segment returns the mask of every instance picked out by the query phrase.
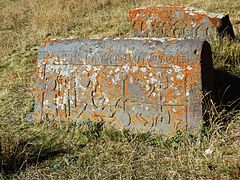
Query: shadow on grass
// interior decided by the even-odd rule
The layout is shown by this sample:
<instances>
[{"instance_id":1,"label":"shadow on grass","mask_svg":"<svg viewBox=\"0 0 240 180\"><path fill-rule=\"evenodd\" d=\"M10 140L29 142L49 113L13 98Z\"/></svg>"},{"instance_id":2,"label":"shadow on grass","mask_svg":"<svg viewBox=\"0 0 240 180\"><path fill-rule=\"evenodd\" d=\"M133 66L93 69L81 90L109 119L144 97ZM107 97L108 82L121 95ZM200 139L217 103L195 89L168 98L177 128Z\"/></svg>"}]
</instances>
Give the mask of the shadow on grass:
<instances>
[{"instance_id":1,"label":"shadow on grass","mask_svg":"<svg viewBox=\"0 0 240 180\"><path fill-rule=\"evenodd\" d=\"M234 76L227 72L223 70L222 70L217 69L213 71L214 80L215 92L215 96L217 103L217 105L226 107L229 111L233 109L240 110L240 78L239 78L236 76Z\"/></svg>"},{"instance_id":2,"label":"shadow on grass","mask_svg":"<svg viewBox=\"0 0 240 180\"><path fill-rule=\"evenodd\" d=\"M43 161L51 159L64 154L67 153L60 145L54 147L48 146L50 147L45 147L39 144L35 144L34 142L27 140L23 139L15 140L10 136L9 135L7 143L0 143L0 158L1 160L0 165L0 169L5 179L7 179L21 170L25 170L26 166L42 163Z\"/></svg>"},{"instance_id":3,"label":"shadow on grass","mask_svg":"<svg viewBox=\"0 0 240 180\"><path fill-rule=\"evenodd\" d=\"M240 112L240 78L231 74L230 73L223 70L218 69L214 69L213 74L213 78L214 90L213 97L215 105L214 106L210 105L209 113L206 114L206 120L204 123L205 127L209 127L212 123L213 122L224 125L223 128L225 127L235 119L236 115L236 114Z\"/></svg>"},{"instance_id":4,"label":"shadow on grass","mask_svg":"<svg viewBox=\"0 0 240 180\"><path fill-rule=\"evenodd\" d=\"M28 167L34 165L39 165L45 161L54 159L60 156L64 156L66 154L73 153L77 148L81 149L85 147L86 143L90 143L100 138L101 134L103 130L103 123L94 123L87 121L79 125L83 130L75 132L75 125L69 123L65 128L61 129L51 127L49 130L53 132L45 134L45 131L41 134L35 134L29 129L30 136L27 136L10 132L2 132L0 127L0 171L6 179L10 178L14 175L20 173L18 172L23 171ZM87 141L83 143L71 144L66 144L65 138L63 139L59 138L57 134L60 130L61 133L75 133L71 135L81 136L83 139L87 139ZM34 127L38 129L38 126Z\"/></svg>"}]
</instances>

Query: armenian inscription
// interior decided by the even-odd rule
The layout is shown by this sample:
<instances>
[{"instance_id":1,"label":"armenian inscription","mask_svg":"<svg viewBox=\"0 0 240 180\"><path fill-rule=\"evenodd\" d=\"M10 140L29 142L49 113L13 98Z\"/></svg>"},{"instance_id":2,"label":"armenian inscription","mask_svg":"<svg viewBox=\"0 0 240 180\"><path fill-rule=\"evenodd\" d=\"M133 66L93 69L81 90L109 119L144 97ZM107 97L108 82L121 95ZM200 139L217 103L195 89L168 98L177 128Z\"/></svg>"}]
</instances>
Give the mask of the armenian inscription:
<instances>
[{"instance_id":1,"label":"armenian inscription","mask_svg":"<svg viewBox=\"0 0 240 180\"><path fill-rule=\"evenodd\" d=\"M204 106L202 105L203 91L209 90L209 82L202 82L202 76L211 76L211 72L203 72L202 65L202 61L212 67L210 50L204 58L202 55L209 43L196 40L170 41L154 40L136 40L132 39L104 40L82 39L79 40L68 40L60 42L52 42L41 48L39 52L39 56L37 72L36 89L35 119L40 120L45 119L53 119L77 121L88 119L92 121L102 121L113 126L123 128L150 130L156 130L166 134L171 134L175 132L179 129L196 128L200 126L203 115Z\"/></svg>"},{"instance_id":2,"label":"armenian inscription","mask_svg":"<svg viewBox=\"0 0 240 180\"><path fill-rule=\"evenodd\" d=\"M131 25L131 33L133 37L159 37L190 38L210 39L215 38L223 37L227 36L231 38L235 38L233 28L229 18L229 15L225 14L219 14L207 12L201 9L190 7L185 6L169 5L163 5L155 7L148 7L133 9L129 11L129 18Z\"/></svg>"}]
</instances>

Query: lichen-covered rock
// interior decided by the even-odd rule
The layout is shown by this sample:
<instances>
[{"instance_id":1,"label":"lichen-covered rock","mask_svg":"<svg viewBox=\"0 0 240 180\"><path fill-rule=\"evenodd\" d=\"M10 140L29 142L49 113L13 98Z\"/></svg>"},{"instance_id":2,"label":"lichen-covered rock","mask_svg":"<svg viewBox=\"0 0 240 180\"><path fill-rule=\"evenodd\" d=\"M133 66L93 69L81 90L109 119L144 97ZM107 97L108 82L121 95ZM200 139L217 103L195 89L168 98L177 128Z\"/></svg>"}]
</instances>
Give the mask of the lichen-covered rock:
<instances>
[{"instance_id":1,"label":"lichen-covered rock","mask_svg":"<svg viewBox=\"0 0 240 180\"><path fill-rule=\"evenodd\" d=\"M172 134L181 129L194 129L200 127L203 116L204 107L202 101L204 91L208 92L212 90L212 63L210 46L206 41L192 40L173 40L161 39L157 40L118 39L113 40L109 39L102 40L86 39L79 39L75 40L69 40L52 42L48 43L39 50L36 86L36 99L34 116L38 121L44 118L51 119L81 121L88 119L92 121L102 121L120 128L140 129L145 130L156 130L164 134Z\"/></svg>"},{"instance_id":2,"label":"lichen-covered rock","mask_svg":"<svg viewBox=\"0 0 240 180\"><path fill-rule=\"evenodd\" d=\"M187 38L197 38L210 40L213 38L217 38L227 36L231 38L235 38L234 32L231 23L229 19L229 15L223 14L210 13L203 10L185 6L167 5L163 5L155 7L148 7L133 9L129 11L129 18L131 25L131 33L133 37L164 37Z\"/></svg>"}]
</instances>

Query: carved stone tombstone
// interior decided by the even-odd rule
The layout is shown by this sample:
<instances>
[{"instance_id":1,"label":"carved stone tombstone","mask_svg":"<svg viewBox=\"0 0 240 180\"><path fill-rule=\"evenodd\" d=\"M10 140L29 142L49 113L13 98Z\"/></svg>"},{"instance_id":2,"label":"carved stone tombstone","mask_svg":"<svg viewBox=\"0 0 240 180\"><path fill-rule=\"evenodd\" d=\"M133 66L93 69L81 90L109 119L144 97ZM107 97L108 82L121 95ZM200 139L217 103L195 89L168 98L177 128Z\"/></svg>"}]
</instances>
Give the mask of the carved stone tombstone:
<instances>
[{"instance_id":1,"label":"carved stone tombstone","mask_svg":"<svg viewBox=\"0 0 240 180\"><path fill-rule=\"evenodd\" d=\"M39 50L36 86L36 99L34 116L36 120L51 119L77 121L82 121L87 119L93 121L101 121L119 128L123 128L147 130L155 130L167 135L173 134L180 129L187 129L191 130L201 127L201 122L204 117L203 113L205 108L202 102L204 91L208 92L212 90L212 63L210 46L206 41L192 40L184 40L180 41L174 40L164 42L164 39L154 40L120 39L111 40L81 39L67 40L57 42L50 42Z\"/></svg>"},{"instance_id":2,"label":"carved stone tombstone","mask_svg":"<svg viewBox=\"0 0 240 180\"><path fill-rule=\"evenodd\" d=\"M168 5L161 5L163 6L152 7L148 7L133 9L129 11L129 18L131 25L131 33L133 37L156 37L160 38L163 37L186 38L190 39L195 38L205 39L209 40L213 38L217 38L227 36L231 38L235 38L235 37L232 25L229 19L229 15L225 14L210 13L203 10L191 7L184 6Z\"/></svg>"}]
</instances>

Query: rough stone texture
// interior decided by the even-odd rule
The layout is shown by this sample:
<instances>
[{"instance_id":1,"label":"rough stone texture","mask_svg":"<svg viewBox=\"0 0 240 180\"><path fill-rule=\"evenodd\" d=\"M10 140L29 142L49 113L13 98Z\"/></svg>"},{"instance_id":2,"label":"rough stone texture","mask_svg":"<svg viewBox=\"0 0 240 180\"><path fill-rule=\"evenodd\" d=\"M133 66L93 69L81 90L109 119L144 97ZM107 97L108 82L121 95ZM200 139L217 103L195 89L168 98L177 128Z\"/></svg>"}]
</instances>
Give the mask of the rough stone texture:
<instances>
[{"instance_id":1,"label":"rough stone texture","mask_svg":"<svg viewBox=\"0 0 240 180\"><path fill-rule=\"evenodd\" d=\"M36 120L46 119L69 120L79 122L86 119L93 121L102 121L119 128L125 127L130 129L155 130L167 135L173 134L179 129L195 129L200 127L203 116L204 107L202 103L203 91L208 91L212 90L212 67L211 50L210 46L206 41L192 40L184 40L180 41L176 40L166 41L162 39L154 40L118 39L112 40L76 39L78 40L67 40L59 42L50 42L40 49L37 72L36 89L36 99L34 116Z\"/></svg>"},{"instance_id":2,"label":"rough stone texture","mask_svg":"<svg viewBox=\"0 0 240 180\"><path fill-rule=\"evenodd\" d=\"M209 40L213 38L217 38L227 36L231 38L235 38L234 32L228 15L222 14L209 13L205 11L191 7L171 5L166 5L164 6L150 7L133 9L129 11L129 18L131 25L131 33L133 37L165 37L186 38L190 39L195 38L205 39Z\"/></svg>"}]
</instances>

